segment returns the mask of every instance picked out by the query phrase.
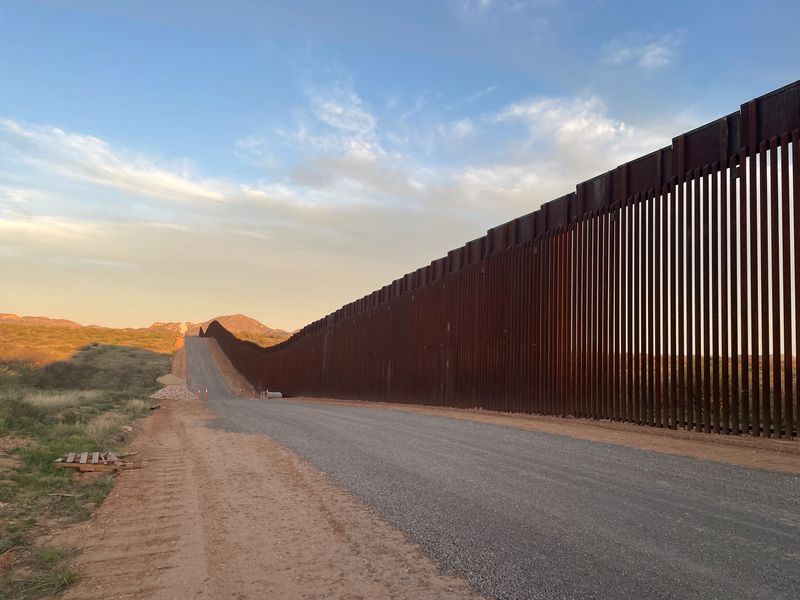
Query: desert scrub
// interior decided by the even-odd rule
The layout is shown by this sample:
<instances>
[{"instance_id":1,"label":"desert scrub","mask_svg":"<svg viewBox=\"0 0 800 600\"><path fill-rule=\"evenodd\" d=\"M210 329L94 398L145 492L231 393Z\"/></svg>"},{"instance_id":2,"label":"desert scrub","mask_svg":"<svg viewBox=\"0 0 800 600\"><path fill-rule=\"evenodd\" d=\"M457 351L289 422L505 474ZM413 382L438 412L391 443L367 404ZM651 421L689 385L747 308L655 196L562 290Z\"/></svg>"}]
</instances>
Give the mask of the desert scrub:
<instances>
[{"instance_id":1,"label":"desert scrub","mask_svg":"<svg viewBox=\"0 0 800 600\"><path fill-rule=\"evenodd\" d=\"M67 360L81 349L93 344L100 344L146 350L156 354L167 354L172 353L178 334L161 330L139 329L118 329L95 327L84 327L76 328L57 326L44 326L15 323L0 324L0 363L19 360L40 366L59 360Z\"/></svg>"},{"instance_id":2,"label":"desert scrub","mask_svg":"<svg viewBox=\"0 0 800 600\"><path fill-rule=\"evenodd\" d=\"M93 344L69 359L38 367L20 362L0 364L0 449L5 457L0 464L0 558L6 551L14 554L14 568L5 572L0 569L0 598L36 598L57 595L78 578L62 551L37 544L36 539L53 528L87 518L112 489L113 476L76 477L71 470L54 468L53 460L70 452L119 450L124 443L123 427L149 411L148 396L159 387L155 382L156 377L170 370L170 356L136 348Z\"/></svg>"},{"instance_id":3,"label":"desert scrub","mask_svg":"<svg viewBox=\"0 0 800 600\"><path fill-rule=\"evenodd\" d=\"M63 550L52 548L37 547L30 552L29 565L32 574L28 577L17 579L9 579L0 590L0 600L24 600L48 597L52 597L64 592L67 588L78 580L80 576L78 572L69 566L68 553Z\"/></svg>"}]
</instances>

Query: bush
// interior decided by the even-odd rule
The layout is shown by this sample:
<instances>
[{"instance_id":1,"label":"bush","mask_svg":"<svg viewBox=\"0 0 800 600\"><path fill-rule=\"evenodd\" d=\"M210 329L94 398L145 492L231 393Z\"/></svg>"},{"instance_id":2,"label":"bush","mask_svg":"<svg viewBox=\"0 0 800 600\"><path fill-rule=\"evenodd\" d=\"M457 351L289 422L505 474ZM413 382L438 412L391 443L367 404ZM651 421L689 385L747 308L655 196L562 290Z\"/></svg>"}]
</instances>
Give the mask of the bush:
<instances>
[{"instance_id":1,"label":"bush","mask_svg":"<svg viewBox=\"0 0 800 600\"><path fill-rule=\"evenodd\" d=\"M59 361L45 366L43 368L29 371L23 375L22 381L26 384L41 389L83 389L88 378L87 370L85 365L81 365L74 361Z\"/></svg>"}]
</instances>

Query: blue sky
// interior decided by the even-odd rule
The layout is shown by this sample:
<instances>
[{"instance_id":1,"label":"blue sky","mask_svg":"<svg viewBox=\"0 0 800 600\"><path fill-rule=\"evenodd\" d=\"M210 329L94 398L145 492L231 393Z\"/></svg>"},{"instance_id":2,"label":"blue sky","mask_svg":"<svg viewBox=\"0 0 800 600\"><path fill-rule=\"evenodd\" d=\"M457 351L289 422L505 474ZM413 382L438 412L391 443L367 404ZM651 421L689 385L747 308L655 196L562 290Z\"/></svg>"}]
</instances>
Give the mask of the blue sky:
<instances>
[{"instance_id":1,"label":"blue sky","mask_svg":"<svg viewBox=\"0 0 800 600\"><path fill-rule=\"evenodd\" d=\"M800 2L620 2L553 0L459 0L436 2L141 2L0 0L0 312L37 313L108 325L146 325L155 320L201 320L220 313L244 312L277 327L296 328L424 264L501 222L533 210L543 202L570 191L577 182L666 144L677 134L737 109L740 103L799 78L796 39Z\"/></svg>"}]
</instances>

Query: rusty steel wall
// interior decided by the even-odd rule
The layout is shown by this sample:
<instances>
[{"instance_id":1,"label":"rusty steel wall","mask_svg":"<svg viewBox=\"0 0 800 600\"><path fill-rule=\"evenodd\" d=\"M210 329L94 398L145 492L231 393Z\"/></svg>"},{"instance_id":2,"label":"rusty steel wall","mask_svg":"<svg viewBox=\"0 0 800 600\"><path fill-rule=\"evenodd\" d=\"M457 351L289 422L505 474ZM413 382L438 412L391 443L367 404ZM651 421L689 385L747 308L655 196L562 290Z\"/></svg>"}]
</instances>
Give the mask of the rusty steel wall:
<instances>
[{"instance_id":1,"label":"rusty steel wall","mask_svg":"<svg viewBox=\"0 0 800 600\"><path fill-rule=\"evenodd\" d=\"M673 139L673 144L578 185L575 192L543 205L539 210L489 230L486 235L303 328L282 344L266 349L237 339L214 321L202 335L214 336L235 367L257 388L279 390L288 395L336 397L619 420L648 425L711 432L787 437L797 437L798 410L797 343L800 337L796 300L800 295L800 170L800 86L800 81L743 105L741 110Z\"/></svg>"}]
</instances>

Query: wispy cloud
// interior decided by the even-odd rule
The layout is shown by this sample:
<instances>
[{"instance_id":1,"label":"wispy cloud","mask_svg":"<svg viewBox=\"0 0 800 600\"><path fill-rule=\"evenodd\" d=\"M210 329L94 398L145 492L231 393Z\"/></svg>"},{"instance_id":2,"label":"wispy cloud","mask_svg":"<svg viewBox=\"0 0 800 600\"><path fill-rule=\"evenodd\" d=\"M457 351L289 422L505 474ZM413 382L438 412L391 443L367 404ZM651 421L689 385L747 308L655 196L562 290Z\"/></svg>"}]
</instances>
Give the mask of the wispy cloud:
<instances>
[{"instance_id":1,"label":"wispy cloud","mask_svg":"<svg viewBox=\"0 0 800 600\"><path fill-rule=\"evenodd\" d=\"M518 13L523 11L532 5L549 5L556 4L561 0L452 0L450 3L450 11L458 17L469 20L475 20L480 19L495 11L503 11L507 13Z\"/></svg>"},{"instance_id":2,"label":"wispy cloud","mask_svg":"<svg viewBox=\"0 0 800 600\"><path fill-rule=\"evenodd\" d=\"M572 190L577 183L637 156L657 148L669 141L673 128L665 121L663 129L636 128L609 115L605 102L597 96L560 98L542 97L519 100L484 118L484 127L492 133L497 134L493 129L512 126L511 132L507 132L503 152L506 159L468 165L452 170L435 192L445 197L453 210L466 211L485 222L492 216L497 222L534 209L543 203Z\"/></svg>"},{"instance_id":3,"label":"wispy cloud","mask_svg":"<svg viewBox=\"0 0 800 600\"><path fill-rule=\"evenodd\" d=\"M432 94L428 93L422 93L415 98L413 106L402 113L400 118L402 122L408 119L423 110L424 107L430 103Z\"/></svg>"},{"instance_id":4,"label":"wispy cloud","mask_svg":"<svg viewBox=\"0 0 800 600\"><path fill-rule=\"evenodd\" d=\"M606 44L603 49L602 63L615 66L634 65L645 71L653 71L667 66L674 61L685 36L684 32L676 31L654 39L648 39L640 34L630 35L623 39L615 39Z\"/></svg>"},{"instance_id":5,"label":"wispy cloud","mask_svg":"<svg viewBox=\"0 0 800 600\"><path fill-rule=\"evenodd\" d=\"M480 24L493 17L517 18L521 15L535 11L539 12L555 8L561 4L563 0L451 0L449 4L450 11L456 18L465 23ZM532 26L537 27L542 21L542 16L533 16Z\"/></svg>"},{"instance_id":6,"label":"wispy cloud","mask_svg":"<svg viewBox=\"0 0 800 600\"><path fill-rule=\"evenodd\" d=\"M340 83L327 90L316 90L311 93L311 104L315 117L320 121L339 131L365 136L370 136L374 135L377 123L376 117L368 110L363 101L349 85Z\"/></svg>"},{"instance_id":7,"label":"wispy cloud","mask_svg":"<svg viewBox=\"0 0 800 600\"><path fill-rule=\"evenodd\" d=\"M450 4L451 10L459 16L471 18L484 15L496 5L496 0L452 0Z\"/></svg>"},{"instance_id":8,"label":"wispy cloud","mask_svg":"<svg viewBox=\"0 0 800 600\"><path fill-rule=\"evenodd\" d=\"M309 86L305 94L309 104L300 112L299 120L291 130L282 125L276 128L275 133L287 141L296 143L307 151L333 156L344 154L361 160L372 160L386 153L377 136L378 119L359 95L350 81L345 78L326 85Z\"/></svg>"},{"instance_id":9,"label":"wispy cloud","mask_svg":"<svg viewBox=\"0 0 800 600\"><path fill-rule=\"evenodd\" d=\"M153 158L133 154L114 148L106 141L94 136L67 132L60 128L40 125L28 125L12 120L0 120L0 149L4 146L14 148L23 159L65 176L125 191L132 191L175 201L191 201L195 200L222 201L224 196L213 183L196 177L187 163L180 164L170 169L159 165Z\"/></svg>"},{"instance_id":10,"label":"wispy cloud","mask_svg":"<svg viewBox=\"0 0 800 600\"><path fill-rule=\"evenodd\" d=\"M96 232L99 226L95 223L45 216L27 216L18 214L12 215L6 214L0 217L0 231L8 242L12 236L24 237L32 240L63 241L74 242L79 241Z\"/></svg>"},{"instance_id":11,"label":"wispy cloud","mask_svg":"<svg viewBox=\"0 0 800 600\"><path fill-rule=\"evenodd\" d=\"M467 118L462 119L441 124L437 127L437 131L442 138L447 141L460 141L472 136L475 132L476 128L472 120Z\"/></svg>"},{"instance_id":12,"label":"wispy cloud","mask_svg":"<svg viewBox=\"0 0 800 600\"><path fill-rule=\"evenodd\" d=\"M250 135L235 140L235 155L241 160L249 165L261 168L273 168L277 163L275 156L269 149L270 145L268 140L264 136L258 135Z\"/></svg>"},{"instance_id":13,"label":"wispy cloud","mask_svg":"<svg viewBox=\"0 0 800 600\"><path fill-rule=\"evenodd\" d=\"M452 110L459 107L472 104L478 101L482 98L494 92L499 87L496 85L490 85L490 86L467 95L447 105L445 110Z\"/></svg>"}]
</instances>

